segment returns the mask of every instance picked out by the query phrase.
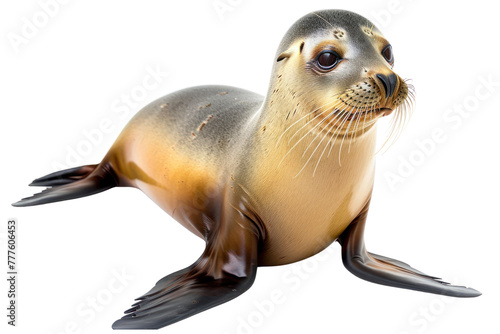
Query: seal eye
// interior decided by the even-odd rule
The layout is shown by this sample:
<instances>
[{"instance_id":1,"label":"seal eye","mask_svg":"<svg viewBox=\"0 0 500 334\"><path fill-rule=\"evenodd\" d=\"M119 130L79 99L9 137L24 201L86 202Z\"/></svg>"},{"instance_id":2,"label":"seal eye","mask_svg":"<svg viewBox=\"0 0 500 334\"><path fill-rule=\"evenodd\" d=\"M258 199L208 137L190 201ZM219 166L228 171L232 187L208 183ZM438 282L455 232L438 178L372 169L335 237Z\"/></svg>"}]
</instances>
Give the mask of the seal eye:
<instances>
[{"instance_id":1,"label":"seal eye","mask_svg":"<svg viewBox=\"0 0 500 334\"><path fill-rule=\"evenodd\" d=\"M322 51L317 58L317 63L319 67L323 70L330 70L332 69L340 62L341 58L338 54L333 51L329 50L327 51Z\"/></svg>"},{"instance_id":2,"label":"seal eye","mask_svg":"<svg viewBox=\"0 0 500 334\"><path fill-rule=\"evenodd\" d=\"M385 59L388 63L392 65L394 62L394 58L392 50L392 46L391 45L387 45L382 51L382 54Z\"/></svg>"}]
</instances>

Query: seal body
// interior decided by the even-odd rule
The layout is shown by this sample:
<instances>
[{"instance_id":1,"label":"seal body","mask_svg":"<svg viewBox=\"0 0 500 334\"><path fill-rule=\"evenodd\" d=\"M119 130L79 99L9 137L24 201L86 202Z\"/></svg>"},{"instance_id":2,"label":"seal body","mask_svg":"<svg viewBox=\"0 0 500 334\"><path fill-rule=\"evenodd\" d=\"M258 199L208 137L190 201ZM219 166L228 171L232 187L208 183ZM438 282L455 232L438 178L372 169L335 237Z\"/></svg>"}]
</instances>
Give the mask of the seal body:
<instances>
[{"instance_id":1,"label":"seal body","mask_svg":"<svg viewBox=\"0 0 500 334\"><path fill-rule=\"evenodd\" d=\"M419 271L400 261L368 252L364 244L364 230L374 179L376 136L376 121L393 113L396 135L407 118L413 96L412 87L393 71L394 59L392 47L379 30L365 18L347 11L327 10L309 14L298 20L289 30L278 47L266 97L241 89L224 86L202 86L181 90L154 101L139 112L124 129L109 152L99 164L78 167L50 174L34 181L31 185L50 187L43 192L17 202L14 206L30 206L88 196L120 185L139 188L169 214L192 232L206 241L205 251L195 263L162 279L112 326L118 329L147 329L163 327L237 297L252 285L258 266L280 265L301 260L313 255L337 240L342 246L342 259L346 268L358 277L380 284L459 297L471 297L481 295L474 289L450 285Z\"/></svg>"},{"instance_id":2,"label":"seal body","mask_svg":"<svg viewBox=\"0 0 500 334\"><path fill-rule=\"evenodd\" d=\"M339 236L367 203L371 193L373 180L375 142L375 126L351 144L350 156L341 167L336 159L319 165L315 177L311 177L316 165L310 164L296 177L305 162L300 158L309 142L296 149L280 167L279 162L286 154L287 145L279 145L277 134L287 129L281 126L278 131L273 131L274 124L261 110L264 98L251 92L226 86L204 86L182 90L155 101L139 112L123 131L103 163L109 163L120 176L121 182L139 188L175 219L194 233L203 238L207 226L203 224L203 215L212 218L214 209L221 205L222 190L229 189L229 196L247 196L251 201L245 209L258 213L265 225L266 237L263 243L263 251L259 258L259 265L274 265L294 262L308 257L325 248ZM334 146L334 152L339 151L340 141ZM291 120L282 124L290 126Z\"/></svg>"},{"instance_id":3,"label":"seal body","mask_svg":"<svg viewBox=\"0 0 500 334\"><path fill-rule=\"evenodd\" d=\"M237 169L241 162L237 158L247 146L242 137L245 133L250 134L248 128L256 125L252 118L256 116L263 100L262 96L244 90L225 86L205 86L186 89L170 94L148 105L135 116L126 127L103 161L112 165L124 184L139 188L168 213L188 229L202 238L214 226L203 224L203 217L211 217L221 204L224 188L230 187Z\"/></svg>"}]
</instances>

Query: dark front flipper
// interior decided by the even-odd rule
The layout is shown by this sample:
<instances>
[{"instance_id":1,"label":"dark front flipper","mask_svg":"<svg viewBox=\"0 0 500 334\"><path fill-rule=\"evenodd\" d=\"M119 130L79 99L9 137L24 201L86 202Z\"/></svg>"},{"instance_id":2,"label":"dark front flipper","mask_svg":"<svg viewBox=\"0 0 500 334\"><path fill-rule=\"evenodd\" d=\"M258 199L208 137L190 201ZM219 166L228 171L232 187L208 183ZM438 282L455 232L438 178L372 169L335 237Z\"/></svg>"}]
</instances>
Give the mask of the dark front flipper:
<instances>
[{"instance_id":1,"label":"dark front flipper","mask_svg":"<svg viewBox=\"0 0 500 334\"><path fill-rule=\"evenodd\" d=\"M168 282L163 283L159 282L156 287L157 293L149 294L141 298L139 302L134 304L132 308L126 311L127 315L113 323L113 329L158 329L189 317L235 298L247 290L252 284L254 280L256 270L253 271L250 277L234 277L228 276L217 279L191 271L185 274L177 275L173 274L168 276Z\"/></svg>"},{"instance_id":2,"label":"dark front flipper","mask_svg":"<svg viewBox=\"0 0 500 334\"><path fill-rule=\"evenodd\" d=\"M403 262L386 257L367 252L364 243L364 230L368 208L368 204L360 215L355 219L339 238L342 248L342 259L345 267L352 273L362 279L379 284L408 289L451 296L458 297L475 297L482 294L474 289L461 286L454 286L442 281L435 277L427 275L415 269Z\"/></svg>"},{"instance_id":3,"label":"dark front flipper","mask_svg":"<svg viewBox=\"0 0 500 334\"><path fill-rule=\"evenodd\" d=\"M219 223L217 229L207 241L207 247L204 253L193 265L165 277L157 282L156 286L143 296L127 311L125 316L113 324L113 329L158 329L184 319L235 298L243 293L254 283L257 267L257 252L260 233L253 223L245 216L234 210ZM232 217L230 222L228 216Z\"/></svg>"}]
</instances>

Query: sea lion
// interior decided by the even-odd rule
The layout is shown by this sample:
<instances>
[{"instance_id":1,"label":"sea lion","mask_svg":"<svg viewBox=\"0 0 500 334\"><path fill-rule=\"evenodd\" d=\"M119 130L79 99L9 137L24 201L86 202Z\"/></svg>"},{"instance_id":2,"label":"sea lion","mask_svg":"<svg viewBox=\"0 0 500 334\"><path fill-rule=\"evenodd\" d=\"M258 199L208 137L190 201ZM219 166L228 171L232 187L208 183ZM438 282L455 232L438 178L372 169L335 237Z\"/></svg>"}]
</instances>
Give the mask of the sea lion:
<instances>
[{"instance_id":1,"label":"sea lion","mask_svg":"<svg viewBox=\"0 0 500 334\"><path fill-rule=\"evenodd\" d=\"M43 192L17 202L14 206L29 206L87 196L118 186L139 188L162 208L189 230L206 241L206 248L201 257L189 267L164 277L112 326L116 329L150 329L163 327L237 297L252 285L258 267L291 263L312 256L336 240L342 245L342 259L346 268L358 277L380 284L459 297L473 297L481 294L474 289L450 285L396 260L367 252L364 245L363 234L373 186L377 120L392 113L398 126L406 119L413 93L411 87L393 71L394 58L391 45L371 22L355 13L339 10L325 10L308 14L297 21L287 32L278 48L266 97L241 89L223 86L203 86L181 90L154 101L139 112L129 123L100 163L60 171L35 180L31 185L51 187Z\"/></svg>"}]
</instances>

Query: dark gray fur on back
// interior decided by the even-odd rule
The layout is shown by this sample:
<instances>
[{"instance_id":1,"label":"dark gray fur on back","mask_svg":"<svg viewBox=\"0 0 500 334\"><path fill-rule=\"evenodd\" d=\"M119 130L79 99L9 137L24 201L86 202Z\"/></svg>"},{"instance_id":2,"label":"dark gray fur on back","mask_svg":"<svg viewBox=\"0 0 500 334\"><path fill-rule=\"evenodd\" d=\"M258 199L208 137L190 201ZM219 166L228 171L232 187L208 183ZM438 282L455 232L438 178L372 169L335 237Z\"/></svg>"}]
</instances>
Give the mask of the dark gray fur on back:
<instances>
[{"instance_id":1,"label":"dark gray fur on back","mask_svg":"<svg viewBox=\"0 0 500 334\"><path fill-rule=\"evenodd\" d=\"M148 128L158 132L160 138L166 130L170 138L175 138L179 141L175 144L195 148L199 152L210 155L222 154L232 142L236 142L235 138L240 138L250 118L258 111L264 99L261 95L243 89L227 86L211 85L209 86L200 86L188 88L174 92L156 100L148 105L136 116L138 121L149 123ZM189 145L196 142L195 146Z\"/></svg>"}]
</instances>

